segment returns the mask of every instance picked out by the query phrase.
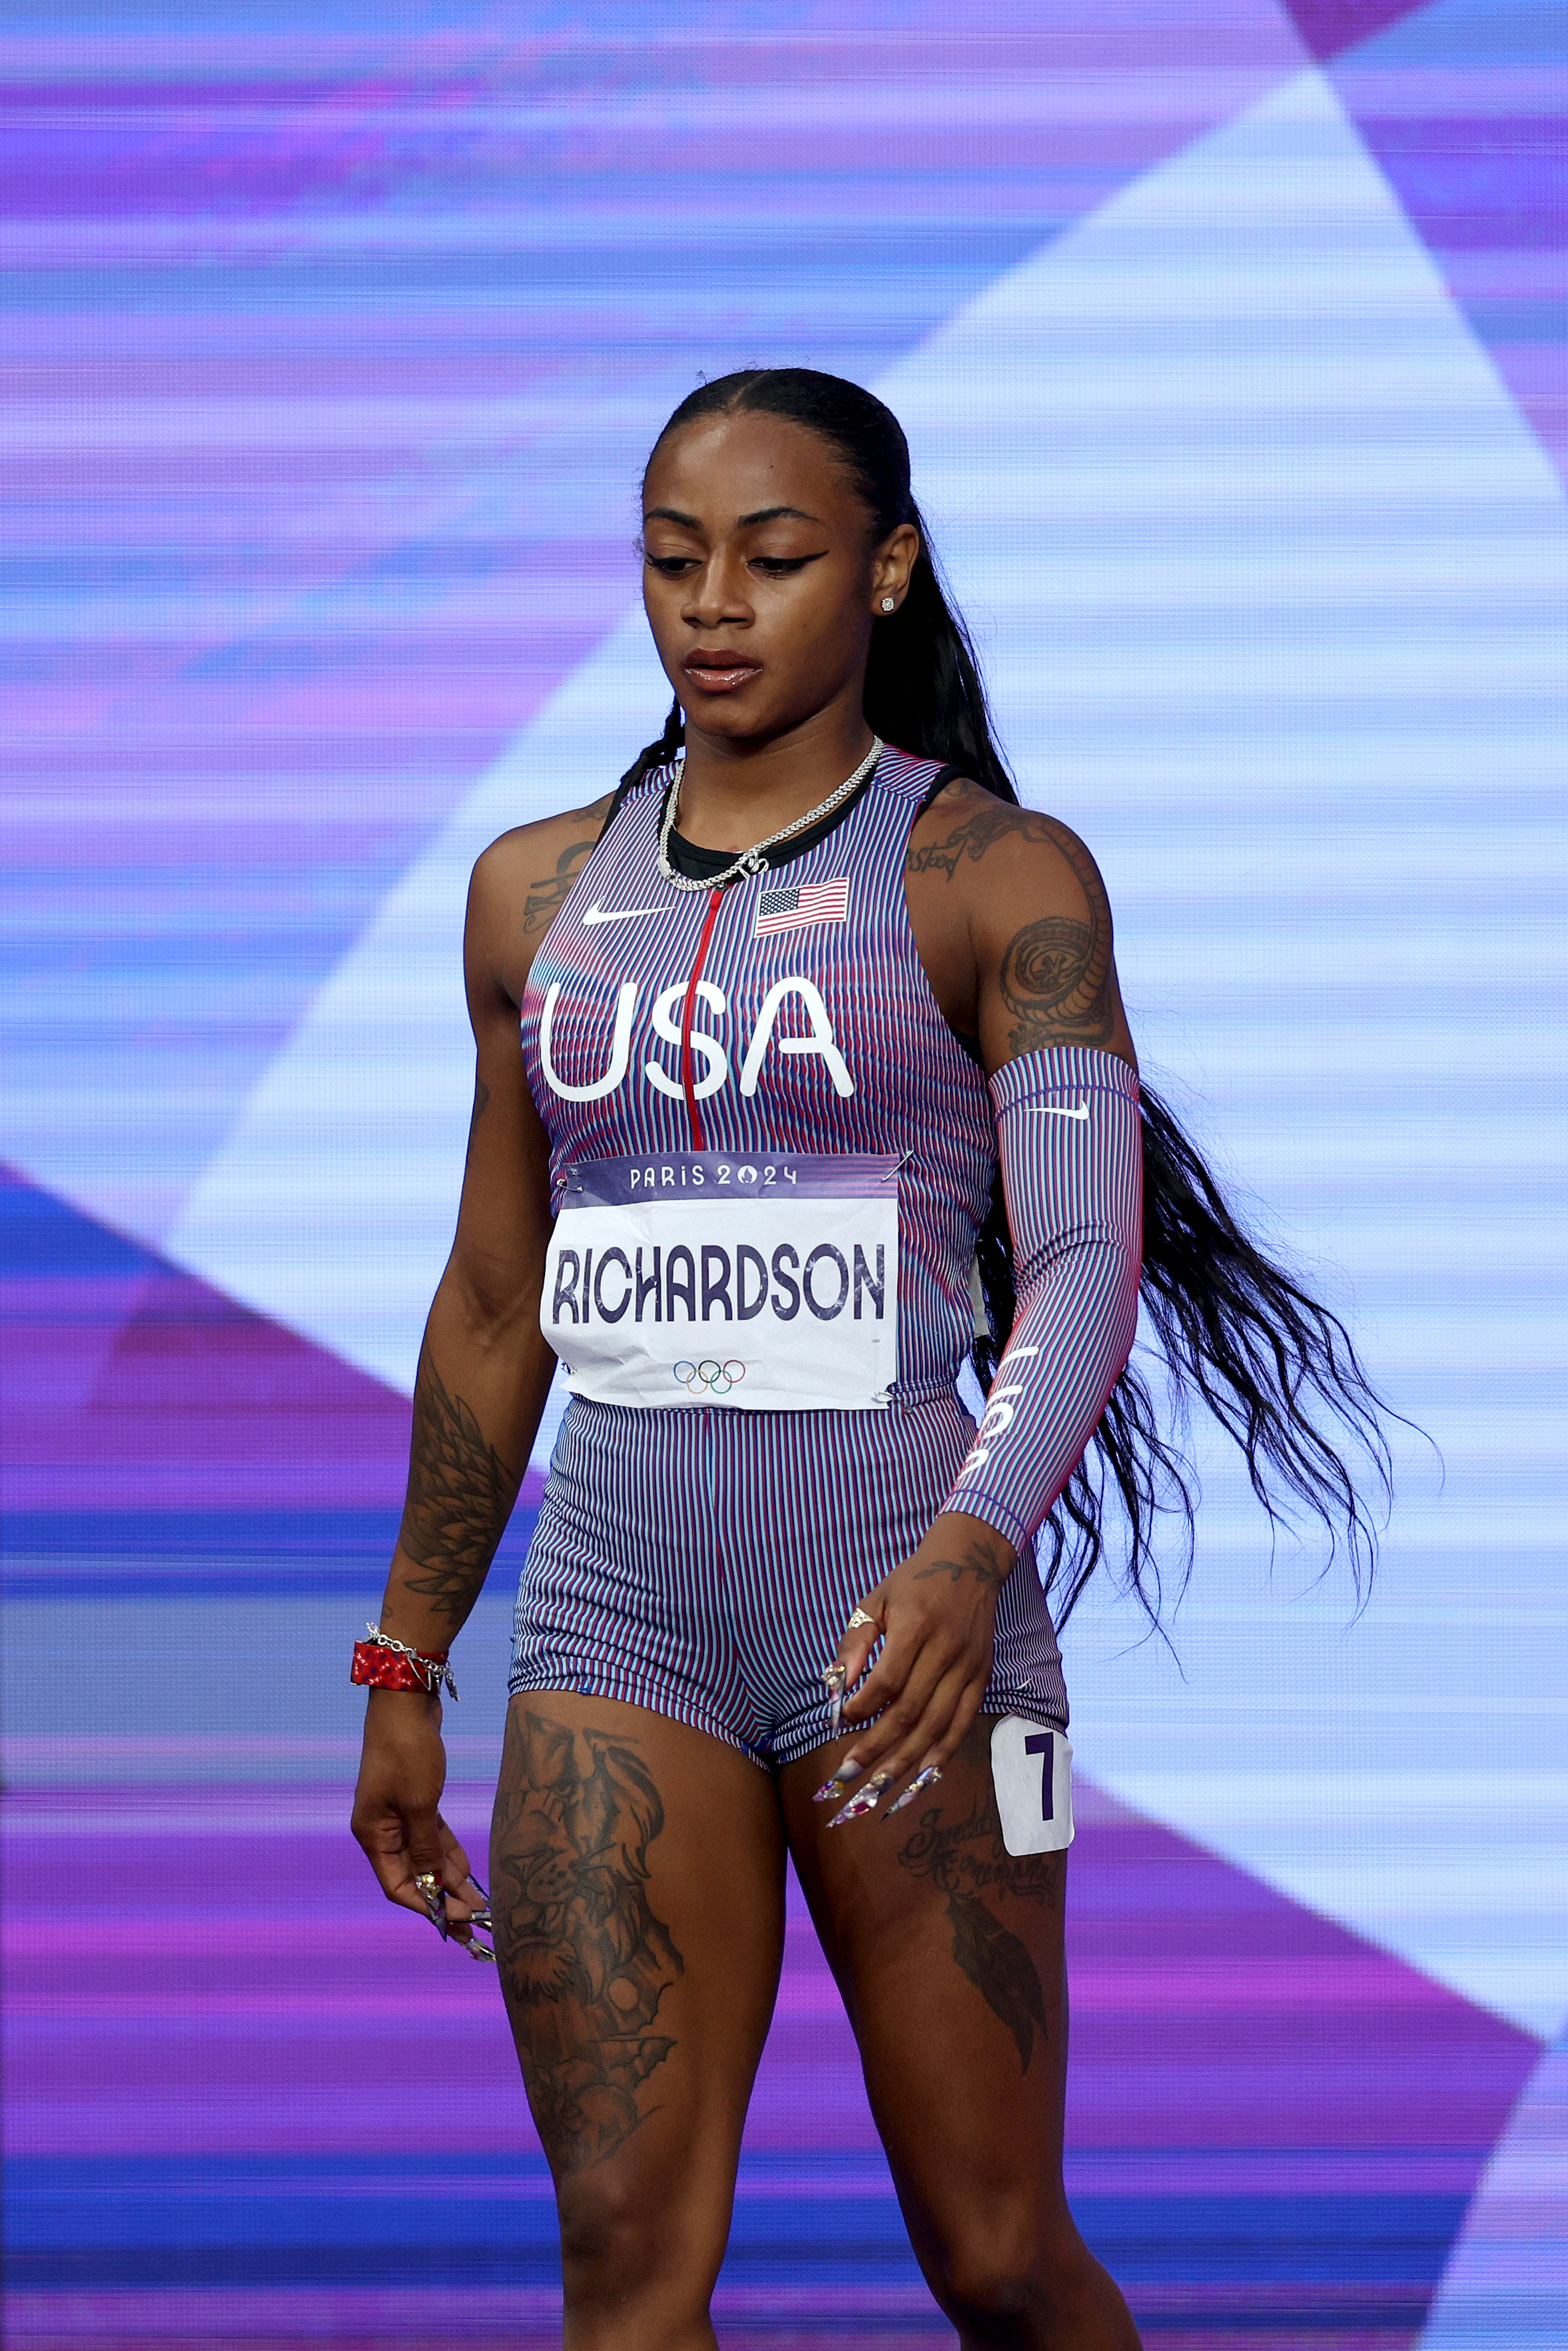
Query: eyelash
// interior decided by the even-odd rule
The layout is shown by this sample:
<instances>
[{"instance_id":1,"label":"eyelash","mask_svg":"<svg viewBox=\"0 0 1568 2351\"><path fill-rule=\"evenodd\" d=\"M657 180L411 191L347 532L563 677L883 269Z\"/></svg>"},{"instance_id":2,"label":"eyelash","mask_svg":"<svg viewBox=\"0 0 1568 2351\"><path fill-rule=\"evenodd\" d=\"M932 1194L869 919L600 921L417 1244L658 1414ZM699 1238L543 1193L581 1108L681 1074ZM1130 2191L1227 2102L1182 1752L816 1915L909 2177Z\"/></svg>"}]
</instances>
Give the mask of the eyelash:
<instances>
[{"instance_id":1,"label":"eyelash","mask_svg":"<svg viewBox=\"0 0 1568 2351\"><path fill-rule=\"evenodd\" d=\"M751 559L753 569L761 571L764 577L776 579L792 576L803 569L811 558L789 559L759 557ZM677 578L695 566L695 558L667 557L664 558L645 555L648 565L665 577Z\"/></svg>"}]
</instances>

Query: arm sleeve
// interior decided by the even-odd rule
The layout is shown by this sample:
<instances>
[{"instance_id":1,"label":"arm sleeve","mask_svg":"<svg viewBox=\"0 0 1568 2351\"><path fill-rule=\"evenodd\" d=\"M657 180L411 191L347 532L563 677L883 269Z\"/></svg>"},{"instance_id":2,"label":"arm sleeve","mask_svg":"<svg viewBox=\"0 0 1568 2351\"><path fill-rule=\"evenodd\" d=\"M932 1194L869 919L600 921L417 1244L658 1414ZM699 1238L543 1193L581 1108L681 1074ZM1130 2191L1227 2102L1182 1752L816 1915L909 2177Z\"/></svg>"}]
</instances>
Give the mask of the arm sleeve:
<instances>
[{"instance_id":1,"label":"arm sleeve","mask_svg":"<svg viewBox=\"0 0 1568 2351\"><path fill-rule=\"evenodd\" d=\"M1014 1249L1017 1310L1012 1334L997 1371L975 1441L942 1508L978 1518L998 1530L1020 1552L1030 1544L1081 1458L1130 1354L1136 1328L1142 1245L1142 1142L1136 1075L1120 1058L1086 1047L1040 1050L1004 1065L991 1080L1007 1210Z\"/></svg>"}]
</instances>

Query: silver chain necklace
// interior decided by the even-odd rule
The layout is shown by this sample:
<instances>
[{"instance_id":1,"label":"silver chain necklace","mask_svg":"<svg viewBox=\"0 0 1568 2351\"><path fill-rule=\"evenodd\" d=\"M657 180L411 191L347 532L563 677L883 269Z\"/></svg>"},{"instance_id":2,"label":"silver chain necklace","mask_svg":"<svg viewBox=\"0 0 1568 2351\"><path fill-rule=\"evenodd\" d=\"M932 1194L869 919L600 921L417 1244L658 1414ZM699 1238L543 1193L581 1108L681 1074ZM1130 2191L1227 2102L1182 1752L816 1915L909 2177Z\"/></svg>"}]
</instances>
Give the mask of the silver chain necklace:
<instances>
[{"instance_id":1,"label":"silver chain necklace","mask_svg":"<svg viewBox=\"0 0 1568 2351\"><path fill-rule=\"evenodd\" d=\"M763 869L766 852L811 827L839 808L872 772L885 745L874 735L871 750L853 773L823 801L794 821L741 853L727 869L712 877L690 877L675 872L669 859L669 841L674 830L685 766L684 756L672 777L658 841L657 861L662 876L680 892L716 891L744 875L753 875Z\"/></svg>"}]
</instances>

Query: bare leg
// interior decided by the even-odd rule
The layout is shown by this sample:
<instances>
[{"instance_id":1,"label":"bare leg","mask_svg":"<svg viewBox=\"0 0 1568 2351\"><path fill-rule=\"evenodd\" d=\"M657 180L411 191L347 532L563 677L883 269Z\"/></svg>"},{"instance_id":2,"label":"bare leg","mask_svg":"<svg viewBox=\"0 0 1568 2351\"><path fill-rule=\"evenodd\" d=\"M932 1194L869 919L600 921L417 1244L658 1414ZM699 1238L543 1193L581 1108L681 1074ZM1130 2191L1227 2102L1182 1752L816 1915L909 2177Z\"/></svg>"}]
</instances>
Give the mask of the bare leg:
<instances>
[{"instance_id":1,"label":"bare leg","mask_svg":"<svg viewBox=\"0 0 1568 2351\"><path fill-rule=\"evenodd\" d=\"M1137 2351L1138 2335L1121 2293L1082 2242L1067 2206L1061 2174L1068 2008L1061 1942L1067 1855L1009 1857L1000 1837L989 1766L990 1719L980 1719L936 1789L893 1819L877 1814L831 1831L810 1795L849 1741L786 1769L780 1782L790 1848L857 2032L871 2100L916 2253L939 2303L972 2351Z\"/></svg>"},{"instance_id":2,"label":"bare leg","mask_svg":"<svg viewBox=\"0 0 1568 2351\"><path fill-rule=\"evenodd\" d=\"M782 1944L783 1836L772 1780L725 1742L639 1707L563 1693L523 1693L511 1702L493 1834L491 1892L505 1995L536 2121L556 2180L561 2234L567 2351L709 2351L716 2343L707 2308L728 2235L742 2123L776 1995Z\"/></svg>"}]
</instances>

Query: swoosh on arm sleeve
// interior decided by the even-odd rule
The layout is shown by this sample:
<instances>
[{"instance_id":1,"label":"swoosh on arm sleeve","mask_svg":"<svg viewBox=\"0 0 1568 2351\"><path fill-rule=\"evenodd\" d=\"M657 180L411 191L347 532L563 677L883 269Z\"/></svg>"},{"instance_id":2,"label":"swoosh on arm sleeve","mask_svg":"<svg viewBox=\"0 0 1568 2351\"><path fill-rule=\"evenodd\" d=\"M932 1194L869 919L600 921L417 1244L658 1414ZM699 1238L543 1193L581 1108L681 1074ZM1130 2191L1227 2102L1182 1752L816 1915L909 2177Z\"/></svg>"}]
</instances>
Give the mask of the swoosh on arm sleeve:
<instances>
[{"instance_id":1,"label":"swoosh on arm sleeve","mask_svg":"<svg viewBox=\"0 0 1568 2351\"><path fill-rule=\"evenodd\" d=\"M975 1440L943 1508L982 1519L1021 1552L1042 1524L1085 1450L1131 1352L1136 1328L1142 1248L1142 1140L1136 1074L1118 1057L1085 1047L1053 1047L1021 1056L991 1077L1008 1217L1014 1246L1017 1313Z\"/></svg>"}]
</instances>

